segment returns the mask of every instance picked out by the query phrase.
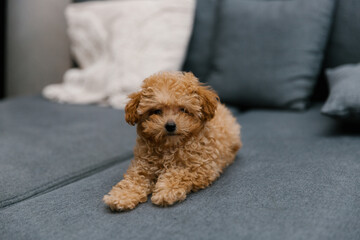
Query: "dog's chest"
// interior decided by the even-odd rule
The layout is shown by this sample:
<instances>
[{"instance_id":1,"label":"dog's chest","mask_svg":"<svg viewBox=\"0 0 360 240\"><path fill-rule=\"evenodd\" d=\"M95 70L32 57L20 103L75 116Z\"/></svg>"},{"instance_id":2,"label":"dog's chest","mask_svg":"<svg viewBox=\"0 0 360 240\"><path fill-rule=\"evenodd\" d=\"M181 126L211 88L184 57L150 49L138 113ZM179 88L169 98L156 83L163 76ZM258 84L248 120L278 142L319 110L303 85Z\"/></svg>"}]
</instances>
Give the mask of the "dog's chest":
<instances>
[{"instance_id":1,"label":"dog's chest","mask_svg":"<svg viewBox=\"0 0 360 240\"><path fill-rule=\"evenodd\" d=\"M184 162L185 160L184 158L180 156L179 152L164 152L160 153L149 155L147 159L152 171L156 173L156 175L159 175L164 172L168 169L178 167L183 167L185 166Z\"/></svg>"}]
</instances>

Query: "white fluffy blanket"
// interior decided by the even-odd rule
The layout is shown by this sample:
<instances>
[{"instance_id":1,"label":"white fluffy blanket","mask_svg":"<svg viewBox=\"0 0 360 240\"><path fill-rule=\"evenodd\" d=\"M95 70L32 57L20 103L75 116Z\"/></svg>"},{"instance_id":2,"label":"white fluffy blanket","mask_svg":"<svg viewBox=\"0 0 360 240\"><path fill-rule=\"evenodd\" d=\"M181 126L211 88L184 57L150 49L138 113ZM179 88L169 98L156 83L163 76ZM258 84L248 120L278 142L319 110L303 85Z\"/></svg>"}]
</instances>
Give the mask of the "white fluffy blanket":
<instances>
[{"instance_id":1,"label":"white fluffy blanket","mask_svg":"<svg viewBox=\"0 0 360 240\"><path fill-rule=\"evenodd\" d=\"M185 56L188 43L192 29L195 7L195 0L122 0L120 1L88 2L77 4L70 4L66 10L66 16L68 23L68 33L71 43L71 51L80 68L68 70L64 75L63 83L50 85L44 88L43 95L47 98L60 102L80 104L100 104L109 105L116 108L124 108L128 94L138 90L143 79L157 71L180 70Z\"/></svg>"}]
</instances>

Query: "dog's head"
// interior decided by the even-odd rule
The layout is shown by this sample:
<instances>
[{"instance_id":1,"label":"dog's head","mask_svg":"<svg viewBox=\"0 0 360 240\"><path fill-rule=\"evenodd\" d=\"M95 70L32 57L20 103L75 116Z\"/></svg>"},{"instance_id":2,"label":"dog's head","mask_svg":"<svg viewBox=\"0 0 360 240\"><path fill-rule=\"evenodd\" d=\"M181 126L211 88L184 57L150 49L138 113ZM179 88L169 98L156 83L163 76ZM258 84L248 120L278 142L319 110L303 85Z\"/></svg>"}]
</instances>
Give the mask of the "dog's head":
<instances>
[{"instance_id":1,"label":"dog's head","mask_svg":"<svg viewBox=\"0 0 360 240\"><path fill-rule=\"evenodd\" d=\"M213 118L217 107L218 97L216 93L208 87L201 84L198 80L192 73L174 72L164 72L155 74L144 80L141 91L134 93L129 96L130 100L124 109L126 113L125 118L128 123L132 125L137 124L137 129L140 136L158 144L171 145L176 145L197 134L202 130L206 122Z\"/></svg>"}]
</instances>

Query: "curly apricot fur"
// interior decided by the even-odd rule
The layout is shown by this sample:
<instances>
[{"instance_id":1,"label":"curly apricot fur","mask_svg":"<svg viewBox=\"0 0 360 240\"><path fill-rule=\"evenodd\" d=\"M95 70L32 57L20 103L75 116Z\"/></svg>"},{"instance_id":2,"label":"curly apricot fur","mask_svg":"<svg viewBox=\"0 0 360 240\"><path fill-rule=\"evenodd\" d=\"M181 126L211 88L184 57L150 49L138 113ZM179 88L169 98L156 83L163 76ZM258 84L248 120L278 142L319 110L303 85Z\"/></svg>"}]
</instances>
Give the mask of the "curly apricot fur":
<instances>
[{"instance_id":1,"label":"curly apricot fur","mask_svg":"<svg viewBox=\"0 0 360 240\"><path fill-rule=\"evenodd\" d=\"M135 208L139 203L147 201L147 196L152 193L151 199L154 204L162 206L167 206L186 199L188 193L208 187L213 181L217 179L225 168L234 161L236 153L242 146L240 138L240 126L227 108L219 102L219 98L214 91L200 83L192 73L174 72L162 72L151 76L144 80L141 91L130 95L130 100L125 109L127 122L132 125L137 124L137 131L138 135L134 152L134 158L122 181L115 185L103 200L112 210L117 211L129 210ZM176 124L176 131L170 134L164 127L169 120Z\"/></svg>"}]
</instances>

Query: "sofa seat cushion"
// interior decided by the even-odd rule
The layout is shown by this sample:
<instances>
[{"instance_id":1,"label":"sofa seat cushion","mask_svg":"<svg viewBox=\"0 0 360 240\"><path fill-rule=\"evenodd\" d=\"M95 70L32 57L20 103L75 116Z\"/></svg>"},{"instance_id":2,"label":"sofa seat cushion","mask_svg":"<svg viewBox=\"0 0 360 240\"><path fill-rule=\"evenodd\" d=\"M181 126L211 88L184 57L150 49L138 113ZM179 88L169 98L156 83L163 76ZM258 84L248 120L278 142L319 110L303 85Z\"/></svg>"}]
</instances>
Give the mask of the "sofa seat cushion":
<instances>
[{"instance_id":1,"label":"sofa seat cushion","mask_svg":"<svg viewBox=\"0 0 360 240\"><path fill-rule=\"evenodd\" d=\"M136 136L135 129L125 124L123 111L93 106L77 106L63 105L50 102L40 97L26 97L7 100L0 103L0 180L1 184L0 199L0 207L6 206L38 194L61 186L131 156Z\"/></svg>"},{"instance_id":2,"label":"sofa seat cushion","mask_svg":"<svg viewBox=\"0 0 360 240\"><path fill-rule=\"evenodd\" d=\"M121 179L129 164L130 160L118 164L106 170L53 191L13 205L0 211L0 231L4 240L11 239L142 239L308 239L357 239L360 234L360 207L359 203L360 193L360 148L360 133L348 132L331 119L321 115L319 105L303 113L255 110L242 113L236 117L242 125L244 147L239 153L236 160L212 186L204 190L189 195L185 201L168 208L156 207L149 202L139 205L134 211L112 214L101 200L111 187Z\"/></svg>"}]
</instances>

